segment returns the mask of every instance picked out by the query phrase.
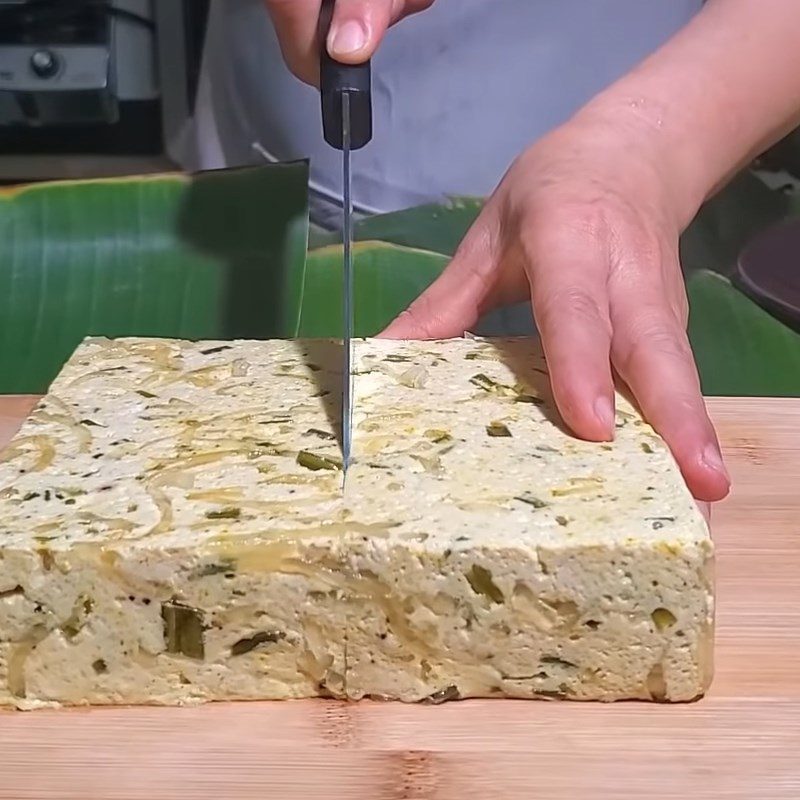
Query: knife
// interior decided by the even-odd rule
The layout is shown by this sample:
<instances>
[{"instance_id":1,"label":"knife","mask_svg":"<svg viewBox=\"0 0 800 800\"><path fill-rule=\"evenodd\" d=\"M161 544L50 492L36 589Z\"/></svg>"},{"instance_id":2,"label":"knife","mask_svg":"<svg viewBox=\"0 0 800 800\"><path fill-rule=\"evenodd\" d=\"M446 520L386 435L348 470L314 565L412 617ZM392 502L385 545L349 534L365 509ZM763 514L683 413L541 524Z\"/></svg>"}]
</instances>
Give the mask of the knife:
<instances>
[{"instance_id":1,"label":"knife","mask_svg":"<svg viewBox=\"0 0 800 800\"><path fill-rule=\"evenodd\" d=\"M351 152L365 146L372 137L371 65L369 61L356 65L344 64L331 58L326 46L335 0L322 0L319 26L320 54L320 90L324 140L332 147L342 152L343 201L343 344L342 397L342 445L343 467L345 479L351 458L353 403L353 312L352 215L351 180Z\"/></svg>"}]
</instances>

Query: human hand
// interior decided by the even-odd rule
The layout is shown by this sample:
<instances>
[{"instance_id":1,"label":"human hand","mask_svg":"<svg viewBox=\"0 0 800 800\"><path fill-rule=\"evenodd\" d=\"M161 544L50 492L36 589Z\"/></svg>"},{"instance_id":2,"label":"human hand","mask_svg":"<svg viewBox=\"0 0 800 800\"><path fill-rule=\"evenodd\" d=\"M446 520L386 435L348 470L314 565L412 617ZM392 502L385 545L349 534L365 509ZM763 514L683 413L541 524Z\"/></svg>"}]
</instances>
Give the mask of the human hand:
<instances>
[{"instance_id":1,"label":"human hand","mask_svg":"<svg viewBox=\"0 0 800 800\"><path fill-rule=\"evenodd\" d=\"M336 0L327 42L328 51L331 57L343 63L363 63L372 57L387 30L391 25L405 17L430 7L435 0ZM264 0L276 30L284 59L293 73L304 82L314 85L318 84L320 44L318 40L318 25L322 0Z\"/></svg>"},{"instance_id":2,"label":"human hand","mask_svg":"<svg viewBox=\"0 0 800 800\"><path fill-rule=\"evenodd\" d=\"M486 312L498 306L530 299L548 363L554 396L563 419L577 436L599 442L614 437L614 370L629 387L647 419L668 443L692 492L699 500L716 501L728 494L729 481L712 424L707 415L686 331L688 307L678 253L678 237L697 209L681 209L676 188L654 145L654 130L630 118L586 112L538 142L517 159L483 209L441 277L381 334L388 338L428 339L460 336Z\"/></svg>"}]
</instances>

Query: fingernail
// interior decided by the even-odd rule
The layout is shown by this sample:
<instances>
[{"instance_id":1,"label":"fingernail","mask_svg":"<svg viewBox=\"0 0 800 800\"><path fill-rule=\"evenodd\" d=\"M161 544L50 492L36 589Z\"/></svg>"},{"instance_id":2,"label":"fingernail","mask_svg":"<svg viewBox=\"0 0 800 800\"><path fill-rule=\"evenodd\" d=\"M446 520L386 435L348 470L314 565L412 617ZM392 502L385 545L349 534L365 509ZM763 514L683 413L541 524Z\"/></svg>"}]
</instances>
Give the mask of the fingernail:
<instances>
[{"instance_id":1,"label":"fingernail","mask_svg":"<svg viewBox=\"0 0 800 800\"><path fill-rule=\"evenodd\" d=\"M609 397L605 396L601 396L595 401L594 408L594 412L596 417L607 431L612 431L615 423L615 416L614 407Z\"/></svg>"},{"instance_id":2,"label":"fingernail","mask_svg":"<svg viewBox=\"0 0 800 800\"><path fill-rule=\"evenodd\" d=\"M705 449L702 456L702 460L706 466L724 476L730 484L730 476L726 467L719 449L714 444L708 444Z\"/></svg>"},{"instance_id":3,"label":"fingernail","mask_svg":"<svg viewBox=\"0 0 800 800\"><path fill-rule=\"evenodd\" d=\"M330 42L330 49L334 54L342 55L355 53L363 49L367 42L367 38L366 31L360 23L354 20L350 20L345 22L332 31Z\"/></svg>"}]
</instances>

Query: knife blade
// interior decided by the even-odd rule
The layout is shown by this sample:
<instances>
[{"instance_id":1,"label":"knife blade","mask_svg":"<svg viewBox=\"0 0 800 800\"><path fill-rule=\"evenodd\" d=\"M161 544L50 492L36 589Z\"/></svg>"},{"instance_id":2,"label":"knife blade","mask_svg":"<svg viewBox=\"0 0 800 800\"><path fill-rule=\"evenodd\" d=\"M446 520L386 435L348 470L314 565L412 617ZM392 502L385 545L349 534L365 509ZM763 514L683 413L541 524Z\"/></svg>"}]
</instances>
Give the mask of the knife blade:
<instances>
[{"instance_id":1,"label":"knife blade","mask_svg":"<svg viewBox=\"0 0 800 800\"><path fill-rule=\"evenodd\" d=\"M353 407L353 351L352 347L353 327L353 308L352 221L351 170L350 164L351 148L350 100L348 91L341 94L342 112L342 157L343 179L343 347L344 353L342 379L343 383L342 414L342 444L344 477L346 477L351 454Z\"/></svg>"},{"instance_id":2,"label":"knife blade","mask_svg":"<svg viewBox=\"0 0 800 800\"><path fill-rule=\"evenodd\" d=\"M342 445L343 467L345 479L351 458L353 407L353 348L354 318L353 296L354 284L352 252L352 213L351 152L368 144L372 136L371 65L369 61L356 65L344 64L333 59L328 53L326 43L335 0L322 0L319 29L320 51L320 88L324 139L329 145L342 152L343 217L342 222L343 244L343 294L342 301L343 323L342 406Z\"/></svg>"}]
</instances>

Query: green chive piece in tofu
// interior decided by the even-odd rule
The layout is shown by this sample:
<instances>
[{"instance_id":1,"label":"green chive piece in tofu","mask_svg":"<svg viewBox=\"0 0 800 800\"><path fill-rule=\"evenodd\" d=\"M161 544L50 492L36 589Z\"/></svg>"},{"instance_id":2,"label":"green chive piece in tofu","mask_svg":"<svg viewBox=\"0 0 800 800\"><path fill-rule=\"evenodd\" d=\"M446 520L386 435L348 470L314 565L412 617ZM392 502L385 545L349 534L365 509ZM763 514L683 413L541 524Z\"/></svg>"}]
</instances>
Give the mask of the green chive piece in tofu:
<instances>
[{"instance_id":1,"label":"green chive piece in tofu","mask_svg":"<svg viewBox=\"0 0 800 800\"><path fill-rule=\"evenodd\" d=\"M547 507L548 503L527 492L523 494L515 497L514 499L538 509Z\"/></svg>"},{"instance_id":2,"label":"green chive piece in tofu","mask_svg":"<svg viewBox=\"0 0 800 800\"><path fill-rule=\"evenodd\" d=\"M333 433L314 428L312 428L306 431L306 435L310 436L314 436L321 439L330 441L334 441L336 437Z\"/></svg>"},{"instance_id":3,"label":"green chive piece in tofu","mask_svg":"<svg viewBox=\"0 0 800 800\"><path fill-rule=\"evenodd\" d=\"M500 422L494 421L486 426L486 431L489 437L509 438L513 436L508 427Z\"/></svg>"},{"instance_id":4,"label":"green chive piece in tofu","mask_svg":"<svg viewBox=\"0 0 800 800\"><path fill-rule=\"evenodd\" d=\"M470 383L488 392L495 392L499 385L496 382L484 374L480 373L470 378Z\"/></svg>"},{"instance_id":5,"label":"green chive piece in tofu","mask_svg":"<svg viewBox=\"0 0 800 800\"><path fill-rule=\"evenodd\" d=\"M677 620L674 614L669 610L665 608L657 608L652 612L651 617L656 627L659 631L663 631L675 624Z\"/></svg>"},{"instance_id":6,"label":"green chive piece in tofu","mask_svg":"<svg viewBox=\"0 0 800 800\"><path fill-rule=\"evenodd\" d=\"M231 647L231 656L240 656L250 652L263 644L273 644L278 642L285 638L285 634L281 631L260 631L249 637L241 639L234 643Z\"/></svg>"},{"instance_id":7,"label":"green chive piece in tofu","mask_svg":"<svg viewBox=\"0 0 800 800\"><path fill-rule=\"evenodd\" d=\"M473 565L466 575L466 578L474 592L487 597L493 602L499 604L504 602L504 595L498 586L494 583L491 571L479 565Z\"/></svg>"},{"instance_id":8,"label":"green chive piece in tofu","mask_svg":"<svg viewBox=\"0 0 800 800\"><path fill-rule=\"evenodd\" d=\"M179 654L198 660L204 660L204 634L203 615L201 610L173 601L162 603L161 612L164 628L164 635L167 652L173 654Z\"/></svg>"},{"instance_id":9,"label":"green chive piece in tofu","mask_svg":"<svg viewBox=\"0 0 800 800\"><path fill-rule=\"evenodd\" d=\"M340 459L328 456L322 456L306 451L299 451L297 458L297 463L301 466L313 471L326 470L342 470L342 462Z\"/></svg>"},{"instance_id":10,"label":"green chive piece in tofu","mask_svg":"<svg viewBox=\"0 0 800 800\"><path fill-rule=\"evenodd\" d=\"M445 430L435 429L430 429L424 432L424 437L437 444L452 440L452 435Z\"/></svg>"},{"instance_id":11,"label":"green chive piece in tofu","mask_svg":"<svg viewBox=\"0 0 800 800\"><path fill-rule=\"evenodd\" d=\"M241 508L230 506L217 510L206 512L205 517L208 519L238 519L241 515Z\"/></svg>"},{"instance_id":12,"label":"green chive piece in tofu","mask_svg":"<svg viewBox=\"0 0 800 800\"><path fill-rule=\"evenodd\" d=\"M460 699L460 693L456 685L451 685L433 693L426 698L425 702L436 705L446 702Z\"/></svg>"}]
</instances>

